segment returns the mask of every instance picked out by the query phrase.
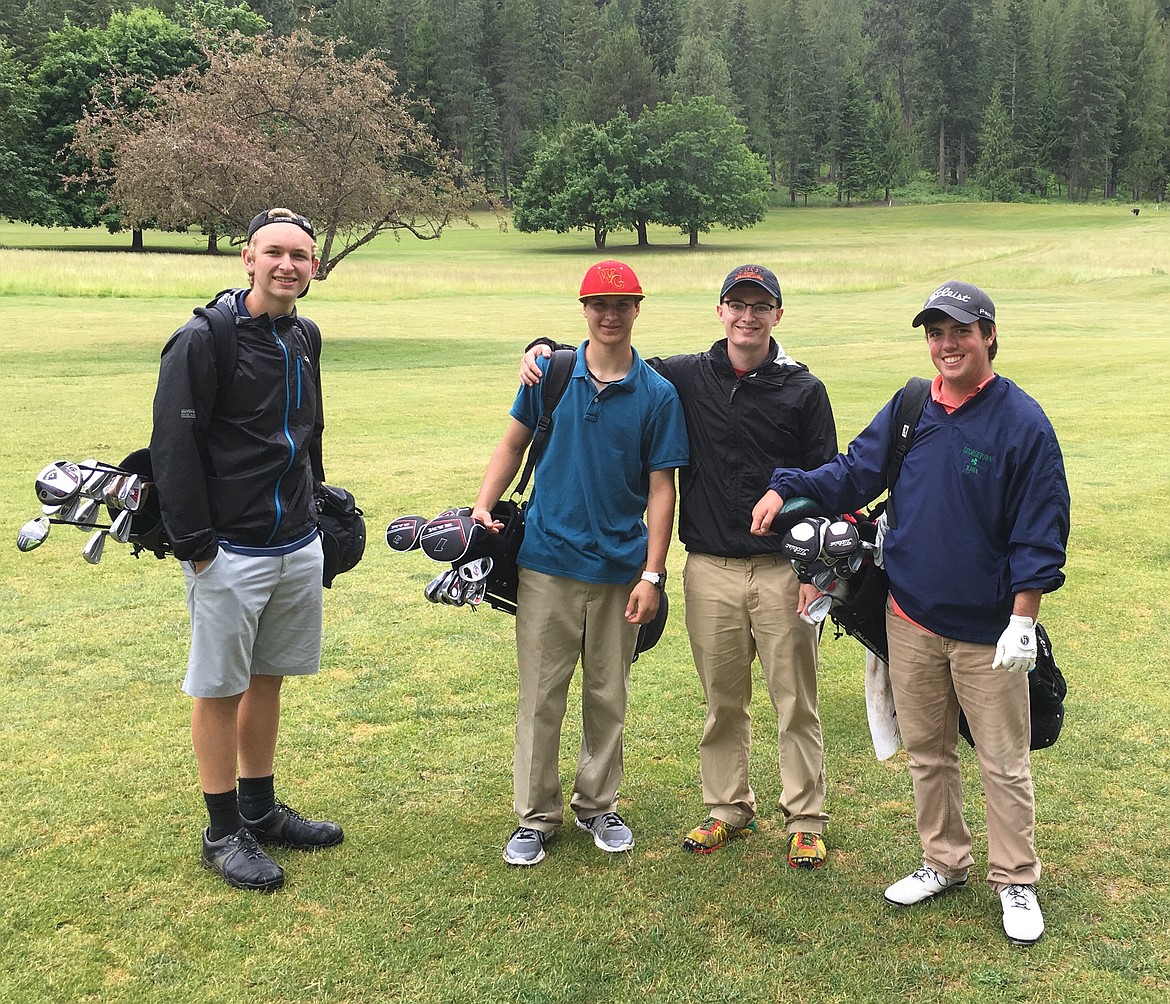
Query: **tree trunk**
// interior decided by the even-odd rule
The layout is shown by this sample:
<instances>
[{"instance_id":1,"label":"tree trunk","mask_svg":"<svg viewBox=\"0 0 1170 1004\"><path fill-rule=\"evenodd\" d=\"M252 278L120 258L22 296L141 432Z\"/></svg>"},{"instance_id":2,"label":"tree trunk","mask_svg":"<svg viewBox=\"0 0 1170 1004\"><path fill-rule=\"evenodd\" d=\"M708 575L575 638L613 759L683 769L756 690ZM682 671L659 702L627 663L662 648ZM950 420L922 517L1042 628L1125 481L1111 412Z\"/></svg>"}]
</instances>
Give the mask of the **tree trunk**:
<instances>
[{"instance_id":1,"label":"tree trunk","mask_svg":"<svg viewBox=\"0 0 1170 1004\"><path fill-rule=\"evenodd\" d=\"M132 238L131 251L144 251L143 234L143 230L135 228L132 232Z\"/></svg>"},{"instance_id":2,"label":"tree trunk","mask_svg":"<svg viewBox=\"0 0 1170 1004\"><path fill-rule=\"evenodd\" d=\"M965 186L967 179L967 161L966 157L967 145L965 131L961 131L959 137L959 147L958 170L957 182L959 186Z\"/></svg>"},{"instance_id":3,"label":"tree trunk","mask_svg":"<svg viewBox=\"0 0 1170 1004\"><path fill-rule=\"evenodd\" d=\"M946 186L945 136L945 124L940 118L939 131L938 160L938 187L943 190Z\"/></svg>"},{"instance_id":4,"label":"tree trunk","mask_svg":"<svg viewBox=\"0 0 1170 1004\"><path fill-rule=\"evenodd\" d=\"M897 70L898 80L898 91L901 114L902 129L904 133L909 132L912 126L911 109L909 98L904 65L900 63Z\"/></svg>"},{"instance_id":5,"label":"tree trunk","mask_svg":"<svg viewBox=\"0 0 1170 1004\"><path fill-rule=\"evenodd\" d=\"M699 244L699 232L692 229L689 233L689 248L694 249L698 248Z\"/></svg>"},{"instance_id":6,"label":"tree trunk","mask_svg":"<svg viewBox=\"0 0 1170 1004\"><path fill-rule=\"evenodd\" d=\"M607 230L605 228L594 225L594 233L595 247L600 250L605 248L607 234Z\"/></svg>"},{"instance_id":7,"label":"tree trunk","mask_svg":"<svg viewBox=\"0 0 1170 1004\"><path fill-rule=\"evenodd\" d=\"M210 254L215 254L218 250L218 233L213 229L207 234L208 241L207 252Z\"/></svg>"},{"instance_id":8,"label":"tree trunk","mask_svg":"<svg viewBox=\"0 0 1170 1004\"><path fill-rule=\"evenodd\" d=\"M640 218L636 220L637 243L638 247L645 247L649 246L647 229L648 225L646 218Z\"/></svg>"}]
</instances>

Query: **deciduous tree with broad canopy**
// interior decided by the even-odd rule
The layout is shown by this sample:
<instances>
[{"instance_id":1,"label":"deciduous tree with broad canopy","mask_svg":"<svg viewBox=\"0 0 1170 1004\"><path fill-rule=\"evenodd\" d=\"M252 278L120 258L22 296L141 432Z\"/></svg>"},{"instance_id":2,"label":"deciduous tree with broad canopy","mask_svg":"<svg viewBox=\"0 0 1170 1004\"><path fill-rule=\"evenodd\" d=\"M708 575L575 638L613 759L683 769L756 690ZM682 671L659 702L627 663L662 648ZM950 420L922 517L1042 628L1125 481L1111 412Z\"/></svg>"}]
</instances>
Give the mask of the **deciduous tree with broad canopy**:
<instances>
[{"instance_id":1,"label":"deciduous tree with broad canopy","mask_svg":"<svg viewBox=\"0 0 1170 1004\"><path fill-rule=\"evenodd\" d=\"M321 264L316 278L324 279L343 258L381 233L406 231L421 239L434 239L457 218L470 222L470 207L487 198L480 185L439 148L424 126L411 115L407 98L399 91L393 69L369 54L349 60L339 56L333 43L300 31L288 37L251 40L240 37L207 53L207 65L156 83L145 106L129 114L115 102L83 118L73 148L89 157L93 173L110 175L110 200L128 224L180 228L199 225L209 234L241 236L258 208L285 205L312 218L317 231Z\"/></svg>"},{"instance_id":2,"label":"deciduous tree with broad canopy","mask_svg":"<svg viewBox=\"0 0 1170 1004\"><path fill-rule=\"evenodd\" d=\"M669 103L647 110L632 124L624 112L600 127L582 123L546 140L515 199L514 223L521 231L592 229L597 248L603 248L610 230L637 230L639 246L647 245L646 228L649 221L680 228L695 248L699 235L717 224L736 230L761 221L766 213L770 186L765 163L744 145L745 132L732 113L707 96Z\"/></svg>"}]
</instances>

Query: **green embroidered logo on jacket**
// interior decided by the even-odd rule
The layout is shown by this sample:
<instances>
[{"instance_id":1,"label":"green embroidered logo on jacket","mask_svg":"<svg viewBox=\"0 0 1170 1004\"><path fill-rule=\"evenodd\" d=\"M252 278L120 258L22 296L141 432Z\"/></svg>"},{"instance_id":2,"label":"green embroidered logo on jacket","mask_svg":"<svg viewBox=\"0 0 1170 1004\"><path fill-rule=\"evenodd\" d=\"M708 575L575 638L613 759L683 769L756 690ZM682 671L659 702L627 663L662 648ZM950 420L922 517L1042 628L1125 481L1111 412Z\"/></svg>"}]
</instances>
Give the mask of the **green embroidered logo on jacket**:
<instances>
[{"instance_id":1,"label":"green embroidered logo on jacket","mask_svg":"<svg viewBox=\"0 0 1170 1004\"><path fill-rule=\"evenodd\" d=\"M963 453L967 459L964 473L979 475L994 462L994 457L981 452L970 447L965 447Z\"/></svg>"}]
</instances>

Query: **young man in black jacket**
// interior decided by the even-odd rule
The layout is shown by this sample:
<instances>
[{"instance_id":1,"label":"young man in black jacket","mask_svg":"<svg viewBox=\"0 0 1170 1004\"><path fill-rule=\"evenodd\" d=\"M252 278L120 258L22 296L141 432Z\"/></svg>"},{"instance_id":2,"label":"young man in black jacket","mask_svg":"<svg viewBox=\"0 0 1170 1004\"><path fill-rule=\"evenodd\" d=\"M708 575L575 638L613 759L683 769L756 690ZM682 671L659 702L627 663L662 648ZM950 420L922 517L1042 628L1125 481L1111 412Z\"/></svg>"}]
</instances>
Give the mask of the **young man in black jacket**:
<instances>
[{"instance_id":1,"label":"young man in black jacket","mask_svg":"<svg viewBox=\"0 0 1170 1004\"><path fill-rule=\"evenodd\" d=\"M751 263L733 269L724 280L716 310L726 336L705 352L648 360L677 390L685 412L692 464L680 470L679 535L687 551L684 579L687 630L707 702L707 718L700 746L700 770L707 817L684 837L684 849L706 854L756 829L756 796L749 781L751 669L758 656L778 718L782 790L780 804L788 836L788 862L792 867L817 868L826 857L822 736L817 707L818 628L798 617L800 584L780 549L780 539L755 537L749 532L752 509L779 456L792 466L812 470L837 454L837 437L825 386L801 364L787 356L771 334L783 314L781 289L774 272ZM531 381L535 367L523 366L522 377ZM526 363L544 348L530 349Z\"/></svg>"},{"instance_id":2,"label":"young man in black jacket","mask_svg":"<svg viewBox=\"0 0 1170 1004\"><path fill-rule=\"evenodd\" d=\"M314 233L309 220L286 209L273 209L253 219L242 255L250 288L228 291L218 301L235 319L236 369L221 386L215 336L207 319L197 314L163 348L150 451L164 525L184 572L192 638L184 691L193 698L192 739L211 825L203 833L203 864L237 888L271 891L283 885L283 870L258 846L263 841L311 851L342 842L343 832L336 823L309 820L275 799L273 776L283 677L315 673L320 664L322 607L322 551L316 525L313 487L324 479L321 457L323 418L317 353L294 309L318 266Z\"/></svg>"}]
</instances>

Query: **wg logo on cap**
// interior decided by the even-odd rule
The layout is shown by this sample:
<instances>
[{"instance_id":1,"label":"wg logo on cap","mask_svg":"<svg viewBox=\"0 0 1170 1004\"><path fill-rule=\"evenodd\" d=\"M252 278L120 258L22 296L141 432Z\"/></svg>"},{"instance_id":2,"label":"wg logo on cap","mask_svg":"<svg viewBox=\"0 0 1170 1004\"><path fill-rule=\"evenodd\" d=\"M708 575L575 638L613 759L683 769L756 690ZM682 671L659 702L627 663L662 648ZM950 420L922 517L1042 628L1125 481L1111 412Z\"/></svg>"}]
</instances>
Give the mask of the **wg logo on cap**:
<instances>
[{"instance_id":1,"label":"wg logo on cap","mask_svg":"<svg viewBox=\"0 0 1170 1004\"><path fill-rule=\"evenodd\" d=\"M603 282L610 287L619 289L625 287L625 280L620 270L613 268L606 268L598 267L598 272Z\"/></svg>"}]
</instances>

